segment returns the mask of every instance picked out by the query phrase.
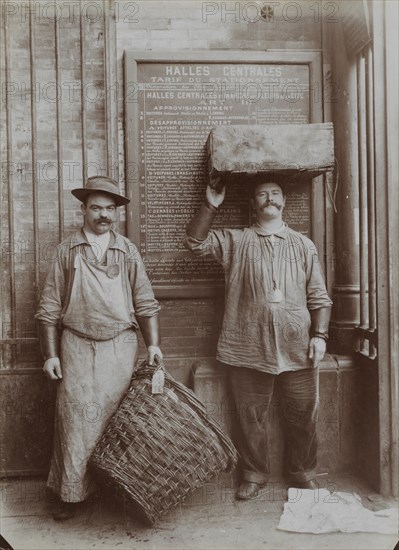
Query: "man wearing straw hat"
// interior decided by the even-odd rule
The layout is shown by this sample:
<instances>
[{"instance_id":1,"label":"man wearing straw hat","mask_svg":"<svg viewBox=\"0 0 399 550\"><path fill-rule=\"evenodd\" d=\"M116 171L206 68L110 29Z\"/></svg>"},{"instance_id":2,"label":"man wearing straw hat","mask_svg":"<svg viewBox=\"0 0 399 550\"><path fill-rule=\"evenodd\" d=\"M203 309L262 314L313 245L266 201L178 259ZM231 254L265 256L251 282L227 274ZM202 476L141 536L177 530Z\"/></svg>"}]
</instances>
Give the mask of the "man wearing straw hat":
<instances>
[{"instance_id":1,"label":"man wearing straw hat","mask_svg":"<svg viewBox=\"0 0 399 550\"><path fill-rule=\"evenodd\" d=\"M116 209L130 201L119 193L117 182L108 177L97 176L88 178L84 187L72 190L72 194L81 201L84 226L57 246L43 290L39 308L36 317L40 324L41 344L45 362L43 369L47 376L58 383L54 440L48 486L60 499L53 516L57 521L74 517L78 503L84 500L95 489L87 469L88 460L104 429L128 387L138 358L137 330L140 329L147 348L147 360L150 365L162 358L158 315L159 307L137 248L131 241L110 229L116 217Z\"/></svg>"},{"instance_id":2,"label":"man wearing straw hat","mask_svg":"<svg viewBox=\"0 0 399 550\"><path fill-rule=\"evenodd\" d=\"M285 439L285 472L289 483L296 487L313 489L319 487L315 479L317 454L316 428L318 404L318 365L325 353L331 305L322 276L314 244L305 236L289 228L283 221L282 215L286 200L283 188L284 181L275 174L259 177L251 187L251 202L258 222L250 228L211 230L211 224L225 198L225 189L218 180L211 181L206 190L206 201L188 226L185 241L187 248L196 254L215 258L223 267L226 284L224 317L218 344L217 359L226 365L235 402L239 434L236 440L241 459L241 483L236 495L243 500L257 498L270 477L269 446L266 421L275 386L279 386L282 398L280 410Z\"/></svg>"}]
</instances>

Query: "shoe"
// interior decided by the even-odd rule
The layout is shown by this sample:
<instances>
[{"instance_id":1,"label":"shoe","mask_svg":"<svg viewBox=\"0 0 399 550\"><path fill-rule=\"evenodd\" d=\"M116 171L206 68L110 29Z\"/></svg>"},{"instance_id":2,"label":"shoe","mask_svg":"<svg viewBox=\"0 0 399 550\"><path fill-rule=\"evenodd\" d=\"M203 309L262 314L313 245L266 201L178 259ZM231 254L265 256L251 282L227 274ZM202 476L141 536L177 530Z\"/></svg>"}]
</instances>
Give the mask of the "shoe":
<instances>
[{"instance_id":1,"label":"shoe","mask_svg":"<svg viewBox=\"0 0 399 550\"><path fill-rule=\"evenodd\" d=\"M259 484L254 482L250 482L244 481L240 485L236 495L237 499L242 500L252 500L258 498L260 494L260 490L264 487L264 484Z\"/></svg>"},{"instance_id":2,"label":"shoe","mask_svg":"<svg viewBox=\"0 0 399 550\"><path fill-rule=\"evenodd\" d=\"M100 490L97 490L89 495L85 500L86 502L91 503L96 503L102 500L103 496Z\"/></svg>"},{"instance_id":3,"label":"shoe","mask_svg":"<svg viewBox=\"0 0 399 550\"><path fill-rule=\"evenodd\" d=\"M58 503L60 502L59 497L52 489L46 486L45 491L45 498L48 503Z\"/></svg>"},{"instance_id":4,"label":"shoe","mask_svg":"<svg viewBox=\"0 0 399 550\"><path fill-rule=\"evenodd\" d=\"M53 515L53 519L56 521L62 521L70 519L74 517L76 513L79 503L72 502L72 503L68 502L60 501L56 510Z\"/></svg>"},{"instance_id":5,"label":"shoe","mask_svg":"<svg viewBox=\"0 0 399 550\"><path fill-rule=\"evenodd\" d=\"M293 487L298 488L314 490L318 490L320 487L318 482L314 479L310 479L310 480L298 482L293 482L292 485Z\"/></svg>"}]
</instances>

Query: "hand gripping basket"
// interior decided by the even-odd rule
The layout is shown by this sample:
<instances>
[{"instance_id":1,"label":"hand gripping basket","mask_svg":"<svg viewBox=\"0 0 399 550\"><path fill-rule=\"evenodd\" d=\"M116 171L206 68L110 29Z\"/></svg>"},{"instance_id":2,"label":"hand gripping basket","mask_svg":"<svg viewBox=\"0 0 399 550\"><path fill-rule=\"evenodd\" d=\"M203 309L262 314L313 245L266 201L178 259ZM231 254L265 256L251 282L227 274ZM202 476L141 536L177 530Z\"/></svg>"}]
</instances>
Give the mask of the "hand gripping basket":
<instances>
[{"instance_id":1,"label":"hand gripping basket","mask_svg":"<svg viewBox=\"0 0 399 550\"><path fill-rule=\"evenodd\" d=\"M236 465L237 453L231 441L208 415L204 406L188 388L177 382L165 371L164 393L152 395L152 377L155 369L143 363L134 373L130 387L103 434L90 459L90 465L99 481L109 487L116 489L124 499L142 512L151 523L156 523L160 516L178 504L190 493L204 484L221 471L231 471Z\"/></svg>"}]
</instances>

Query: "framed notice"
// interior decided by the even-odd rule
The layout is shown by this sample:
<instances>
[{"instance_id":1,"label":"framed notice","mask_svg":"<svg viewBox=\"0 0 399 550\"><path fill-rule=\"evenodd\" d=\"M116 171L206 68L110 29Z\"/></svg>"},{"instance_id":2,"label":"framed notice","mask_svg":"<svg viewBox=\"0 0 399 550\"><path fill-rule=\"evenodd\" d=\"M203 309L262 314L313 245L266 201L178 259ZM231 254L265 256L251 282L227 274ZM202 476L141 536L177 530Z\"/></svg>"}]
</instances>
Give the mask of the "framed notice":
<instances>
[{"instance_id":1,"label":"framed notice","mask_svg":"<svg viewBox=\"0 0 399 550\"><path fill-rule=\"evenodd\" d=\"M131 200L128 212L128 235L139 247L155 291L158 297L200 297L213 295L223 284L223 272L214 260L195 257L185 249L182 243L186 225L203 201L206 184L206 142L211 128L224 124L284 124L322 122L321 66L319 52L225 52L221 51L173 52L125 52L125 79L124 83L127 193ZM292 228L314 238L322 226L319 222L317 213L323 210L322 186L304 181L296 184L288 195L284 218ZM246 227L252 223L247 188L236 178L227 188L226 198L215 221L214 227Z\"/></svg>"}]
</instances>

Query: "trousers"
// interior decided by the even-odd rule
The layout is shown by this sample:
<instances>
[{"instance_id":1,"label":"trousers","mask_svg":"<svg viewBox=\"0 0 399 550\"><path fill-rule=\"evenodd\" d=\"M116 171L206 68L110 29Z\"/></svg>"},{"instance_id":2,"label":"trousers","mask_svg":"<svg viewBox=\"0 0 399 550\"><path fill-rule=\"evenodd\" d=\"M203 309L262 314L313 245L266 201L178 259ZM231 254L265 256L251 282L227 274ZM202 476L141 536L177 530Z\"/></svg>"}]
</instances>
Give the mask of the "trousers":
<instances>
[{"instance_id":1,"label":"trousers","mask_svg":"<svg viewBox=\"0 0 399 550\"><path fill-rule=\"evenodd\" d=\"M277 387L279 391L279 398L277 410L279 419L282 424L284 439L284 454L285 474L290 482L304 482L314 477L317 460L317 444L316 429L319 400L319 374L317 368L307 368L274 375L247 368L230 366L230 385L235 404L236 421L236 445L240 454L243 481L253 482L261 484L266 483L270 477L270 447L268 437L268 417L272 398Z\"/></svg>"}]
</instances>

